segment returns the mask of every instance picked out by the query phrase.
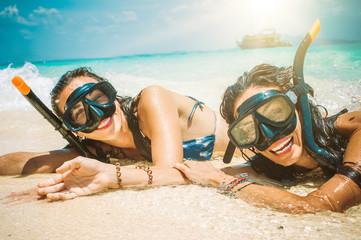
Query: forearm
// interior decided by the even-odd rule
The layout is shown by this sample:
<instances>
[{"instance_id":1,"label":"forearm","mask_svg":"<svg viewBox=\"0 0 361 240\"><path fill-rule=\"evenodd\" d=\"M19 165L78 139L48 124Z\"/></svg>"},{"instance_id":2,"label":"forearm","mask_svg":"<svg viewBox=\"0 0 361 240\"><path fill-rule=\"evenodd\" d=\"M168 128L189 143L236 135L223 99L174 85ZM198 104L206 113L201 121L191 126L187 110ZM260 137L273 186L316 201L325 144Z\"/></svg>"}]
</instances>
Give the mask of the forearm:
<instances>
[{"instance_id":1,"label":"forearm","mask_svg":"<svg viewBox=\"0 0 361 240\"><path fill-rule=\"evenodd\" d=\"M290 192L276 188L253 184L243 188L245 186L250 182L243 183L235 189L236 197L241 199L250 204L260 207L269 207L275 210L297 214L306 213L311 213L328 210L336 212L342 212L350 207L360 203L361 201L361 196L359 187L352 181L346 179L346 177L337 174L320 188L310 193L306 196L299 196Z\"/></svg>"},{"instance_id":2,"label":"forearm","mask_svg":"<svg viewBox=\"0 0 361 240\"><path fill-rule=\"evenodd\" d=\"M313 213L323 210L328 210L321 207L320 204L314 204L320 200L315 198L306 196L306 197L301 196L279 189L273 187L269 187L253 184L241 190L242 191L237 192L236 197L241 199L250 204L259 207L264 207L273 209L278 211L292 213L292 214ZM243 184L246 185L247 183Z\"/></svg>"},{"instance_id":3,"label":"forearm","mask_svg":"<svg viewBox=\"0 0 361 240\"><path fill-rule=\"evenodd\" d=\"M17 152L4 155L0 156L0 175L17 175L26 174L43 173L47 173L54 172L56 168L66 161L76 157L78 155L75 151L69 150L56 150L58 151L44 152Z\"/></svg>"},{"instance_id":4,"label":"forearm","mask_svg":"<svg viewBox=\"0 0 361 240\"><path fill-rule=\"evenodd\" d=\"M159 168L154 167L150 168L151 172L149 174L145 171L141 169L138 169L126 167L120 167L121 179L121 188L140 187L154 186L169 185L174 185L185 184L187 181L179 171L173 168ZM116 166L107 164L107 173L109 181L108 185L110 189L111 188L119 188L118 183ZM152 182L150 185L149 182L150 176L152 176Z\"/></svg>"},{"instance_id":5,"label":"forearm","mask_svg":"<svg viewBox=\"0 0 361 240\"><path fill-rule=\"evenodd\" d=\"M279 211L291 213L295 214L306 213L313 213L322 210L326 210L327 205L321 206L320 202L320 198L313 196L299 196L295 194L277 188L264 186L255 184L251 184L248 180L236 186L232 191L235 193L235 198L239 198L248 203L255 206L260 207L264 207L273 209ZM218 187L221 188L226 189L232 181L234 177L227 175L218 175L214 180L214 185L219 184Z\"/></svg>"}]
</instances>

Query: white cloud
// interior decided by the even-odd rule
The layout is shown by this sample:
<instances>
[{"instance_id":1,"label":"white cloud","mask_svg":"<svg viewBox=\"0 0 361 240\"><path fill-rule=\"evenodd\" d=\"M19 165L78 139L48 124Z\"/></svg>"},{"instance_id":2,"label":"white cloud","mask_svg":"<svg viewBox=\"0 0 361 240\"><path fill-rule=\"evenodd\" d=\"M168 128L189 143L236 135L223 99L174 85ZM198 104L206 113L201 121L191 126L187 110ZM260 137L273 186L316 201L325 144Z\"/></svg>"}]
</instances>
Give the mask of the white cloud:
<instances>
[{"instance_id":1,"label":"white cloud","mask_svg":"<svg viewBox=\"0 0 361 240\"><path fill-rule=\"evenodd\" d=\"M116 24L119 24L121 22L133 22L138 20L138 18L135 12L131 11L123 11L118 15L108 15L111 20Z\"/></svg>"},{"instance_id":2,"label":"white cloud","mask_svg":"<svg viewBox=\"0 0 361 240\"><path fill-rule=\"evenodd\" d=\"M11 20L21 24L28 25L32 25L24 18L19 15L19 12L16 6L16 5L12 6L9 6L4 8L4 10L0 12L0 17L5 18L11 19Z\"/></svg>"},{"instance_id":3,"label":"white cloud","mask_svg":"<svg viewBox=\"0 0 361 240\"><path fill-rule=\"evenodd\" d=\"M56 23L62 20L62 16L60 14L55 8L47 9L40 6L39 7L38 9L33 10L33 12L29 14L27 18L20 16L19 11L16 6L16 5L12 6L9 6L4 8L4 10L0 12L0 17L6 18L10 20L23 25L27 25L31 26L43 24L51 24Z\"/></svg>"},{"instance_id":4,"label":"white cloud","mask_svg":"<svg viewBox=\"0 0 361 240\"><path fill-rule=\"evenodd\" d=\"M21 28L20 33L23 35L24 39L29 39L27 40L32 39L32 34L29 30L23 29L22 30Z\"/></svg>"}]
</instances>

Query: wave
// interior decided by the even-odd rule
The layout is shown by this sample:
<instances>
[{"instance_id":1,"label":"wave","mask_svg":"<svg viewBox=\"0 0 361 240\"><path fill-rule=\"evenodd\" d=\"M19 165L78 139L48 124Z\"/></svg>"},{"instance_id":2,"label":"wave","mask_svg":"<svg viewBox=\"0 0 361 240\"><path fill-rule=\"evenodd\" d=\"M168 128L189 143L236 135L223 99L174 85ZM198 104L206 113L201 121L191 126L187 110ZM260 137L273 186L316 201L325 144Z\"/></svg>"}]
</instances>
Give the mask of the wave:
<instances>
[{"instance_id":1,"label":"wave","mask_svg":"<svg viewBox=\"0 0 361 240\"><path fill-rule=\"evenodd\" d=\"M50 92L55 80L54 78L47 77L40 75L37 67L33 64L29 62L25 62L24 66L17 68L11 66L14 64L9 64L7 68L0 71L0 111L8 110L21 109L28 109L33 108L26 100L18 91L12 84L11 81L14 76L18 76L22 77L36 95L48 106L50 105Z\"/></svg>"}]
</instances>

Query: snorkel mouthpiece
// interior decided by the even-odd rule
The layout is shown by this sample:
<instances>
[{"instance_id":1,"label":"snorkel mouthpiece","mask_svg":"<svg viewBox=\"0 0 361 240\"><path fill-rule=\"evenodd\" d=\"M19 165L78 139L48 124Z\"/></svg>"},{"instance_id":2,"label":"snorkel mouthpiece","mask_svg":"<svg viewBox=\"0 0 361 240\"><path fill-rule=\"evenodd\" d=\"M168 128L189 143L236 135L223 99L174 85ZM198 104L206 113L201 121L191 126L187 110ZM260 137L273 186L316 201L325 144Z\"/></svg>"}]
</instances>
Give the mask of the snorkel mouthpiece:
<instances>
[{"instance_id":1,"label":"snorkel mouthpiece","mask_svg":"<svg viewBox=\"0 0 361 240\"><path fill-rule=\"evenodd\" d=\"M299 96L299 100L297 106L299 110L302 127L302 137L307 151L319 164L328 168L332 170L336 170L335 165L330 162L331 158L330 158L328 153L317 145L314 139L311 118L311 114L307 92ZM296 88L298 84L299 85L304 84L303 68L304 60L307 50L310 45L315 38L320 29L320 23L317 18L313 25L302 41L296 53L293 64L294 74L293 81Z\"/></svg>"}]
</instances>

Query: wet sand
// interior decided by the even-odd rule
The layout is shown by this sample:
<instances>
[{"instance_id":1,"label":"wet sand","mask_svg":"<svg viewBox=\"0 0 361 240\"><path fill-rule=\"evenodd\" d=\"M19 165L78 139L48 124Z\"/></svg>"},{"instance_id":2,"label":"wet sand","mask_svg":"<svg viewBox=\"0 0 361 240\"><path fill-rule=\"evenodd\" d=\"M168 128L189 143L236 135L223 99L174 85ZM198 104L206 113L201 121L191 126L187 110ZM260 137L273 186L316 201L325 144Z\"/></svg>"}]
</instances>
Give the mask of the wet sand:
<instances>
[{"instance_id":1,"label":"wet sand","mask_svg":"<svg viewBox=\"0 0 361 240\"><path fill-rule=\"evenodd\" d=\"M217 192L215 188L204 187L196 185L172 186L159 187L142 190L131 189L127 190L107 191L97 194L66 201L52 202L45 200L34 200L30 201L22 200L13 201L15 197L6 198L13 192L19 192L35 187L39 181L49 178L53 174L39 174L27 176L0 176L0 240L23 239L29 240L56 239L171 239L288 239L343 239L348 240L361 238L361 205L353 207L343 213L324 212L315 214L297 215L282 213L263 208L252 207L241 200L228 197ZM39 151L58 148L65 145L65 141L35 113L23 113L19 115L12 113L0 112L0 139L1 143L0 154L21 150L32 151ZM318 185L307 181L296 187L292 187L289 191L302 195L316 189ZM218 159L212 162L218 167L226 166ZM231 164L240 164L243 159L237 159Z\"/></svg>"},{"instance_id":2,"label":"wet sand","mask_svg":"<svg viewBox=\"0 0 361 240\"><path fill-rule=\"evenodd\" d=\"M128 190L106 191L96 194L66 201L50 202L46 200L20 200L14 201L14 197L8 197L11 193L26 190L35 186L38 182L51 176L53 174L40 174L23 177L15 176L0 177L0 222L0 239L111 239L346 239L360 239L361 233L361 206L356 206L343 213L324 212L315 214L297 215L276 212L268 209L252 207L241 200L232 198L218 193L216 189L197 185L169 186L159 187L142 190ZM311 183L305 183L300 186L293 187L289 190L301 194L314 190ZM218 166L224 164L217 160L213 162Z\"/></svg>"}]
</instances>

